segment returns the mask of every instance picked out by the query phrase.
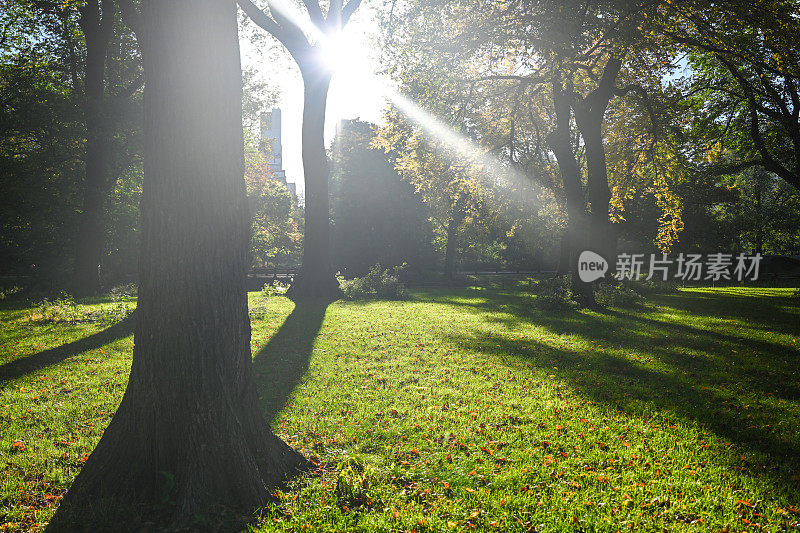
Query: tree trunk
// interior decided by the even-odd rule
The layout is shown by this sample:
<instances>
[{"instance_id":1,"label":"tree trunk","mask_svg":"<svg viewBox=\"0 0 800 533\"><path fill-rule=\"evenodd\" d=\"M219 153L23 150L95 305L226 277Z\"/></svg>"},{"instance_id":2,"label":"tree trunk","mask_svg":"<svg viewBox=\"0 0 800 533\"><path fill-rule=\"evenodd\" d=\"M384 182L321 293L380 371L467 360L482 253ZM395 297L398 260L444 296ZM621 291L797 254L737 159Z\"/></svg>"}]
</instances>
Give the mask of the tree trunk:
<instances>
[{"instance_id":1,"label":"tree trunk","mask_svg":"<svg viewBox=\"0 0 800 533\"><path fill-rule=\"evenodd\" d=\"M576 121L585 144L587 164L587 184L589 204L591 208L589 216L589 237L593 250L603 256L613 268L616 262L617 237L615 229L609 219L609 211L611 196L608 180L606 157L602 129L605 113L614 94L616 81L623 63L622 56L613 56L608 59L596 88L582 100L573 103Z\"/></svg>"},{"instance_id":2,"label":"tree trunk","mask_svg":"<svg viewBox=\"0 0 800 533\"><path fill-rule=\"evenodd\" d=\"M69 491L54 523L60 528L71 519L85 526L97 501L147 505L167 503L172 526L186 525L199 512L218 506L251 509L268 502L269 492L306 464L304 458L273 435L258 408L253 376L245 279L247 266L249 219L243 175L243 145L241 115L241 84L236 5L233 0L151 0L143 2L145 32L140 36L147 80L144 102L145 172L142 202L142 235L139 268L140 283L131 376L119 409Z\"/></svg>"},{"instance_id":3,"label":"tree trunk","mask_svg":"<svg viewBox=\"0 0 800 533\"><path fill-rule=\"evenodd\" d=\"M756 204L756 224L755 247L755 254L763 254L763 237L764 233L763 229L764 223L764 217L762 199L762 188L764 184L763 178L758 172L755 176L754 184Z\"/></svg>"},{"instance_id":4,"label":"tree trunk","mask_svg":"<svg viewBox=\"0 0 800 533\"><path fill-rule=\"evenodd\" d=\"M555 75L552 85L553 89L553 100L556 119L556 126L548 141L556 157L565 192L567 207L567 236L569 248L569 263L571 274L571 282L574 298L580 305L590 307L595 305L592 283L586 283L580 280L577 267L579 253L584 249L587 243L586 236L585 205L581 183L580 169L573 151L570 137L571 119L569 95L562 89L561 80Z\"/></svg>"},{"instance_id":5,"label":"tree trunk","mask_svg":"<svg viewBox=\"0 0 800 533\"><path fill-rule=\"evenodd\" d=\"M590 242L594 243L594 250L605 258L613 267L615 263L617 238L615 229L609 219L611 193L608 183L608 178L605 149L603 144L602 129L603 113L590 112L578 122L585 145L587 166L587 182L588 196L591 209L589 216L591 232Z\"/></svg>"},{"instance_id":6,"label":"tree trunk","mask_svg":"<svg viewBox=\"0 0 800 533\"><path fill-rule=\"evenodd\" d=\"M570 260L571 253L570 246L569 231L565 230L561 235L559 247L559 259L557 267L557 275L561 276L567 274L571 269Z\"/></svg>"},{"instance_id":7,"label":"tree trunk","mask_svg":"<svg viewBox=\"0 0 800 533\"><path fill-rule=\"evenodd\" d=\"M457 214L453 214L448 224L446 235L446 239L447 239L445 252L444 275L447 280L452 280L454 276L455 266L455 261L457 253L457 231L460 224L459 216Z\"/></svg>"},{"instance_id":8,"label":"tree trunk","mask_svg":"<svg viewBox=\"0 0 800 533\"><path fill-rule=\"evenodd\" d=\"M330 252L329 165L324 145L324 129L327 98L331 75L317 70L310 68L303 73L304 85L304 105L302 131L302 154L304 169L305 191L305 227L303 243L303 255L300 269L293 282L287 295L294 299L312 298L335 299L340 295L339 286L332 269Z\"/></svg>"},{"instance_id":9,"label":"tree trunk","mask_svg":"<svg viewBox=\"0 0 800 533\"><path fill-rule=\"evenodd\" d=\"M104 249L104 204L111 185L108 140L111 134L108 130L105 109L105 66L109 44L116 15L113 2L104 1L102 17L98 0L92 0L81 8L80 25L86 42L84 113L87 136L85 158L85 179L82 211L76 241L73 287L73 292L79 296L92 295L100 291L99 267Z\"/></svg>"}]
</instances>

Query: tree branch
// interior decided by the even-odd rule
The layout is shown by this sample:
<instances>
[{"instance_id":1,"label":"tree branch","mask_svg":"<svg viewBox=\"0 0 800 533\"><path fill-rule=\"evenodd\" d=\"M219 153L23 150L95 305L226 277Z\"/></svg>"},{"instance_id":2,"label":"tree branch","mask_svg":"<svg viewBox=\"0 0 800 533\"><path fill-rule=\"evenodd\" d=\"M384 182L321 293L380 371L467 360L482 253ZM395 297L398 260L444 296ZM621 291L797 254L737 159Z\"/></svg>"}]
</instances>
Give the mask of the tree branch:
<instances>
[{"instance_id":1,"label":"tree branch","mask_svg":"<svg viewBox=\"0 0 800 533\"><path fill-rule=\"evenodd\" d=\"M142 34L144 30L144 24L142 15L138 11L133 4L131 0L119 0L119 4L122 15L123 22L135 33L138 39L142 39Z\"/></svg>"},{"instance_id":2,"label":"tree branch","mask_svg":"<svg viewBox=\"0 0 800 533\"><path fill-rule=\"evenodd\" d=\"M276 16L276 10L269 9L275 19L269 16L258 7L250 0L238 0L238 4L251 20L260 27L272 35L282 43L292 55L296 59L300 58L304 49L310 45L301 29L293 23L280 15ZM275 21L280 20L282 25ZM283 24L288 24L286 28Z\"/></svg>"},{"instance_id":3,"label":"tree branch","mask_svg":"<svg viewBox=\"0 0 800 533\"><path fill-rule=\"evenodd\" d=\"M343 26L347 24L355 11L361 5L361 0L350 0L344 7L342 10L341 23Z\"/></svg>"},{"instance_id":4,"label":"tree branch","mask_svg":"<svg viewBox=\"0 0 800 533\"><path fill-rule=\"evenodd\" d=\"M302 0L309 14L311 20L313 24L320 28L324 27L325 22L320 5L318 0Z\"/></svg>"}]
</instances>

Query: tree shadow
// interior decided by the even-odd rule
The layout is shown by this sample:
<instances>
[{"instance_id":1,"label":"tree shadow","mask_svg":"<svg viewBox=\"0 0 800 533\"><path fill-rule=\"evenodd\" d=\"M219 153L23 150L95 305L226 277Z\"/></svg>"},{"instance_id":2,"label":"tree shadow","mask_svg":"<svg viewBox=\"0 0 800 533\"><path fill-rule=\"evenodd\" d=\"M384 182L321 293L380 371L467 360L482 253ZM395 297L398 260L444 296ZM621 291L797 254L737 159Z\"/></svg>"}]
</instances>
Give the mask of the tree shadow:
<instances>
[{"instance_id":1,"label":"tree shadow","mask_svg":"<svg viewBox=\"0 0 800 533\"><path fill-rule=\"evenodd\" d=\"M136 311L119 322L99 332L72 342L3 364L0 368L0 386L27 374L58 363L68 358L81 353L99 348L119 339L130 336L134 332Z\"/></svg>"},{"instance_id":2,"label":"tree shadow","mask_svg":"<svg viewBox=\"0 0 800 533\"><path fill-rule=\"evenodd\" d=\"M503 294L482 294L468 302L455 300L451 305L470 306L483 315L490 328L479 327L450 337L461 346L493 357L508 353L507 365L543 369L555 374L591 400L632 415L651 416L655 413L694 422L730 442L764 455L767 465L737 463L731 467L748 468L754 476L770 476L775 486L796 491L797 484L789 480L800 464L800 448L792 422L796 414L796 403L800 397L800 351L779 341L771 342L768 336L757 339L749 338L754 329L800 335L800 323L790 324L794 310L785 308L782 299L732 299L723 294L715 301L725 318L736 318L743 325L741 337L730 328L727 333L713 329L716 322L703 326L675 322L671 313L608 310L602 313L549 313L532 308L532 298ZM691 296L684 300L668 298L668 306L692 315L696 306L712 314L713 300L701 295L699 303ZM542 333L519 336L522 325L543 327ZM575 348L563 340L566 336L580 342ZM732 305L746 306L740 316ZM592 343L590 351L584 348L586 342Z\"/></svg>"},{"instance_id":3,"label":"tree shadow","mask_svg":"<svg viewBox=\"0 0 800 533\"><path fill-rule=\"evenodd\" d=\"M748 389L794 401L800 398L800 382L796 378L796 361L800 360L800 347L791 347L763 338L753 338L744 332L740 335L679 322L658 313L646 317L651 309L625 310L608 309L595 313L550 312L537 309L531 295L482 291L471 298L445 298L446 304L470 308L484 315L484 320L514 330L533 324L545 327L555 334L576 336L585 339L632 350L646 352L662 363L682 370L695 377L702 374L707 386L723 381L738 382ZM692 317L708 316L717 320L739 320L747 330L800 336L800 323L788 297L750 298L721 294L716 299L711 295L686 293L680 298L675 295L652 296L651 301L666 308L677 309ZM714 307L720 309L720 317L713 315Z\"/></svg>"},{"instance_id":4,"label":"tree shadow","mask_svg":"<svg viewBox=\"0 0 800 533\"><path fill-rule=\"evenodd\" d=\"M298 300L294 309L265 347L256 354L254 360L254 371L256 384L260 400L260 407L270 425L286 404L295 388L299 385L308 370L315 340L321 328L329 302L328 300Z\"/></svg>"}]
</instances>

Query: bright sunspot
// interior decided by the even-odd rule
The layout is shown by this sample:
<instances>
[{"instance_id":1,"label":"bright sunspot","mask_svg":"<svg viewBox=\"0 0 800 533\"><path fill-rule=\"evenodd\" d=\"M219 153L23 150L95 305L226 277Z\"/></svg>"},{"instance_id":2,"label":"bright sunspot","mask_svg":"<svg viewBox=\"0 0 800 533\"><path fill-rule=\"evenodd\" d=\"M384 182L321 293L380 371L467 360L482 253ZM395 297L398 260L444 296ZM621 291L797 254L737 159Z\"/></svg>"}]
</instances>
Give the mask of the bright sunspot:
<instances>
[{"instance_id":1,"label":"bright sunspot","mask_svg":"<svg viewBox=\"0 0 800 533\"><path fill-rule=\"evenodd\" d=\"M371 74L368 70L370 59L366 53L366 46L363 37L347 31L341 31L322 37L320 45L320 54L324 66L332 72L334 76L345 77L363 77Z\"/></svg>"},{"instance_id":2,"label":"bright sunspot","mask_svg":"<svg viewBox=\"0 0 800 533\"><path fill-rule=\"evenodd\" d=\"M383 94L382 86L377 75L377 60L372 56L368 36L356 25L346 27L343 31L321 37L320 46L320 59L323 65L332 75L332 82L328 101L330 118L337 121L341 119L359 116L359 111L364 109L366 102L382 100Z\"/></svg>"}]
</instances>

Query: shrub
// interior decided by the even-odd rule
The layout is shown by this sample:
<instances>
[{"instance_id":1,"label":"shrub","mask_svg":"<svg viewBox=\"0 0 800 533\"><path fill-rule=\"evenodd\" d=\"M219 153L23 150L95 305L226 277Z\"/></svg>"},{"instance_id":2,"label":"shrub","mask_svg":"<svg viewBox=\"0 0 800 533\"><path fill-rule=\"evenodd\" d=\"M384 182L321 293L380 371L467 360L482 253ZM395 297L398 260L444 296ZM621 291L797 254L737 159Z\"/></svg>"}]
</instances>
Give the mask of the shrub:
<instances>
[{"instance_id":1,"label":"shrub","mask_svg":"<svg viewBox=\"0 0 800 533\"><path fill-rule=\"evenodd\" d=\"M578 305L573 299L573 295L571 289L571 282L568 276L558 276L552 278L544 279L537 282L532 286L531 290L536 296L536 306L542 309L552 311L562 311L575 309Z\"/></svg>"},{"instance_id":2,"label":"shrub","mask_svg":"<svg viewBox=\"0 0 800 533\"><path fill-rule=\"evenodd\" d=\"M65 323L72 324L92 322L97 323L112 324L120 321L129 316L134 310L134 306L129 306L122 302L117 302L110 307L103 307L93 310L89 310L84 306L77 304L72 296L62 292L60 296L54 300L44 299L29 312L27 317L29 321L40 323Z\"/></svg>"},{"instance_id":3,"label":"shrub","mask_svg":"<svg viewBox=\"0 0 800 533\"><path fill-rule=\"evenodd\" d=\"M337 273L339 284L345 299L351 300L370 299L402 300L408 298L408 292L404 284L399 281L399 275L405 267L406 263L383 271L380 264L375 264L364 277L347 280Z\"/></svg>"},{"instance_id":4,"label":"shrub","mask_svg":"<svg viewBox=\"0 0 800 533\"><path fill-rule=\"evenodd\" d=\"M643 305L645 301L645 297L636 291L622 284L618 284L600 283L595 290L595 298L597 303L605 307L633 308Z\"/></svg>"},{"instance_id":5,"label":"shrub","mask_svg":"<svg viewBox=\"0 0 800 533\"><path fill-rule=\"evenodd\" d=\"M14 295L22 292L23 288L18 286L13 286L0 288L0 301L4 300Z\"/></svg>"},{"instance_id":6,"label":"shrub","mask_svg":"<svg viewBox=\"0 0 800 533\"><path fill-rule=\"evenodd\" d=\"M669 294L677 292L680 286L679 282L672 280L665 281L661 280L638 280L625 282L624 285L641 295L646 296L650 294Z\"/></svg>"},{"instance_id":7,"label":"shrub","mask_svg":"<svg viewBox=\"0 0 800 533\"><path fill-rule=\"evenodd\" d=\"M113 287L109 292L109 296L112 301L116 302L132 300L136 298L138 294L138 285L134 283L122 285Z\"/></svg>"},{"instance_id":8,"label":"shrub","mask_svg":"<svg viewBox=\"0 0 800 533\"><path fill-rule=\"evenodd\" d=\"M270 297L285 295L289 288L290 285L276 280L265 284L260 292L260 296L250 308L249 311L249 315L251 319L263 319L267 317L268 311L268 306L267 299Z\"/></svg>"},{"instance_id":9,"label":"shrub","mask_svg":"<svg viewBox=\"0 0 800 533\"><path fill-rule=\"evenodd\" d=\"M262 289L261 292L262 297L279 296L285 295L289 288L289 284L276 280L265 284Z\"/></svg>"},{"instance_id":10,"label":"shrub","mask_svg":"<svg viewBox=\"0 0 800 533\"><path fill-rule=\"evenodd\" d=\"M45 298L30 311L27 319L33 322L47 323L51 322L70 323L77 323L85 320L86 315L82 308L77 304L71 295L62 292L60 296L52 301Z\"/></svg>"}]
</instances>

